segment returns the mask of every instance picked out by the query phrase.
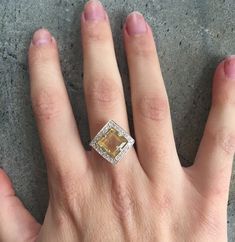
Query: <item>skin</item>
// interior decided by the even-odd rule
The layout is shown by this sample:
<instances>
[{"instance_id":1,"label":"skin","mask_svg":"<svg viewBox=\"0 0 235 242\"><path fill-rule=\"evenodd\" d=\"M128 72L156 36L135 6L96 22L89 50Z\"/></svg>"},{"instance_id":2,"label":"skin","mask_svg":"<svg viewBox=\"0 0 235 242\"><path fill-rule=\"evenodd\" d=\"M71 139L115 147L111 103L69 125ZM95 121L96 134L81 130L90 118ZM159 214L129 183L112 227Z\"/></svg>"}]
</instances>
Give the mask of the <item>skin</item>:
<instances>
[{"instance_id":1,"label":"skin","mask_svg":"<svg viewBox=\"0 0 235 242\"><path fill-rule=\"evenodd\" d=\"M82 145L61 72L56 41L47 30L41 29L35 33L29 49L29 62L32 103L47 164L50 196L48 208L43 225L38 224L25 208L16 196L6 172L0 169L0 241L9 242L64 242L87 241L118 242L127 241L194 242L227 241L227 204L233 156L235 149L235 74L235 57L229 57L219 64L214 76L212 105L205 131L193 166L189 168L181 167L177 154L174 140L170 115L170 110L153 37L150 26L146 23L147 31L141 34L128 34L128 23L132 15L127 18L123 31L130 75L132 102L137 149L132 148L121 162L113 166L103 159L94 151L85 151ZM129 129L122 84L115 57L111 32L108 17L98 20L86 20L84 12L93 10L98 1L88 1L81 18L84 61L84 85L91 137L95 135L109 119L113 119L125 129ZM41 41L42 36L49 38L49 42ZM134 12L135 20L143 17Z\"/></svg>"}]
</instances>

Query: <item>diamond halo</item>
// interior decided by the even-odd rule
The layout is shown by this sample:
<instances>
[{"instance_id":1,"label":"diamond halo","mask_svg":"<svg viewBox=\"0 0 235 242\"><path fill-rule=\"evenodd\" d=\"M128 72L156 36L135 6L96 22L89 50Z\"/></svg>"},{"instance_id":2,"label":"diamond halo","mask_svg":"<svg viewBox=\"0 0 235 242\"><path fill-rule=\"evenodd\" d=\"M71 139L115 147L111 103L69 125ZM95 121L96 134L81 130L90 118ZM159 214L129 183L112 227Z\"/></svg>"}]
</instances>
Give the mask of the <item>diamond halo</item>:
<instances>
[{"instance_id":1,"label":"diamond halo","mask_svg":"<svg viewBox=\"0 0 235 242\"><path fill-rule=\"evenodd\" d=\"M135 141L127 132L116 123L112 120L110 120L98 133L90 143L90 146L97 152L105 159L109 162L114 165L118 163L124 156L133 145Z\"/></svg>"}]
</instances>

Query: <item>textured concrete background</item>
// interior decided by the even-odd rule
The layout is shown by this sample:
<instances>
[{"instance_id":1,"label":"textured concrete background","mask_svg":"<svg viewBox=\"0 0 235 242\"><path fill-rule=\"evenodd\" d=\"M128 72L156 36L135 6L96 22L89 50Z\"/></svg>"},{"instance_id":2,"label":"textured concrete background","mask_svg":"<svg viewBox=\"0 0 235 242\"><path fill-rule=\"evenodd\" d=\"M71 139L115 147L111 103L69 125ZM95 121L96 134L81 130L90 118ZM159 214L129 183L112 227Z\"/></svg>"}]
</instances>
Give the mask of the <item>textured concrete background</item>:
<instances>
[{"instance_id":1,"label":"textured concrete background","mask_svg":"<svg viewBox=\"0 0 235 242\"><path fill-rule=\"evenodd\" d=\"M82 65L80 35L80 15L85 1L73 0L0 0L0 118L0 165L8 172L14 183L17 193L36 218L41 222L46 211L48 197L46 171L36 128L31 109L29 94L29 85L26 54L31 35L36 28L43 26L49 28L59 41L64 74L77 120L81 127L84 144L89 142L87 122L82 91ZM175 134L179 155L183 163L192 163L200 140L210 105L211 83L212 75L217 63L226 55L235 53L235 43L234 18L235 6L234 0L217 0L213 1L205 0L147 0L103 0L104 4L108 10L111 17L119 65L127 95L127 103L130 112L130 104L128 78L128 73L122 44L121 29L123 21L128 13L134 10L139 10L144 14L152 27L158 42L159 55L171 105ZM235 173L234 171L228 210L228 225L230 242L235 241ZM80 102L77 101L79 95Z\"/></svg>"}]
</instances>

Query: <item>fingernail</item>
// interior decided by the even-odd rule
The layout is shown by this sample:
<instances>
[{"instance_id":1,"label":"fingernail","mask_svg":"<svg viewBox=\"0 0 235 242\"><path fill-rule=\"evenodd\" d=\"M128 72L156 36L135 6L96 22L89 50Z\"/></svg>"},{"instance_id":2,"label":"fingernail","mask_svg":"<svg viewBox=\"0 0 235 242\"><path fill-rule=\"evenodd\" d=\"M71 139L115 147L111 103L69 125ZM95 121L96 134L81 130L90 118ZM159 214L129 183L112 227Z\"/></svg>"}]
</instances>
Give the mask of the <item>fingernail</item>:
<instances>
[{"instance_id":1,"label":"fingernail","mask_svg":"<svg viewBox=\"0 0 235 242\"><path fill-rule=\"evenodd\" d=\"M132 36L137 35L143 34L147 32L147 27L146 22L142 14L138 12L134 11L136 12L133 12L129 15L128 16L126 20L126 27L128 34Z\"/></svg>"},{"instance_id":2,"label":"fingernail","mask_svg":"<svg viewBox=\"0 0 235 242\"><path fill-rule=\"evenodd\" d=\"M37 46L44 45L45 45L49 44L52 40L52 36L48 30L44 29L40 29L36 31L33 36L32 43Z\"/></svg>"},{"instance_id":3,"label":"fingernail","mask_svg":"<svg viewBox=\"0 0 235 242\"><path fill-rule=\"evenodd\" d=\"M86 20L91 21L95 21L104 20L106 18L105 11L101 2L97 0L90 0L85 4L84 11L84 16Z\"/></svg>"},{"instance_id":4,"label":"fingernail","mask_svg":"<svg viewBox=\"0 0 235 242\"><path fill-rule=\"evenodd\" d=\"M224 71L226 76L230 79L235 79L235 55L233 56L231 56L226 59L224 63Z\"/></svg>"}]
</instances>

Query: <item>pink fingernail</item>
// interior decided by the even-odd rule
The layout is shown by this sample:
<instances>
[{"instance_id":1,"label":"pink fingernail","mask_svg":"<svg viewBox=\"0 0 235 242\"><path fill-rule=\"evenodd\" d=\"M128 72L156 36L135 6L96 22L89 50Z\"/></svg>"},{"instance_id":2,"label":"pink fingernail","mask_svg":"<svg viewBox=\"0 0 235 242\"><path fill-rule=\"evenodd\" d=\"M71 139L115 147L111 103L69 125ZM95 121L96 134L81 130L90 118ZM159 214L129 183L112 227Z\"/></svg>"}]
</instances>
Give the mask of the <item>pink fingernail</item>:
<instances>
[{"instance_id":1,"label":"pink fingernail","mask_svg":"<svg viewBox=\"0 0 235 242\"><path fill-rule=\"evenodd\" d=\"M142 14L138 12L134 11L136 12L133 12L129 15L128 16L126 20L126 28L129 35L133 36L143 34L147 32L147 27L146 22Z\"/></svg>"},{"instance_id":2,"label":"pink fingernail","mask_svg":"<svg viewBox=\"0 0 235 242\"><path fill-rule=\"evenodd\" d=\"M51 43L52 39L52 36L48 30L44 29L40 29L36 31L33 36L32 43L37 46L43 45L47 45L47 44Z\"/></svg>"},{"instance_id":3,"label":"pink fingernail","mask_svg":"<svg viewBox=\"0 0 235 242\"><path fill-rule=\"evenodd\" d=\"M90 0L85 4L84 11L84 16L86 20L90 21L94 21L105 20L106 16L104 8L101 2L97 0Z\"/></svg>"},{"instance_id":4,"label":"pink fingernail","mask_svg":"<svg viewBox=\"0 0 235 242\"><path fill-rule=\"evenodd\" d=\"M233 56L231 56L226 59L224 63L224 71L226 76L230 79L235 79L235 55Z\"/></svg>"}]
</instances>

